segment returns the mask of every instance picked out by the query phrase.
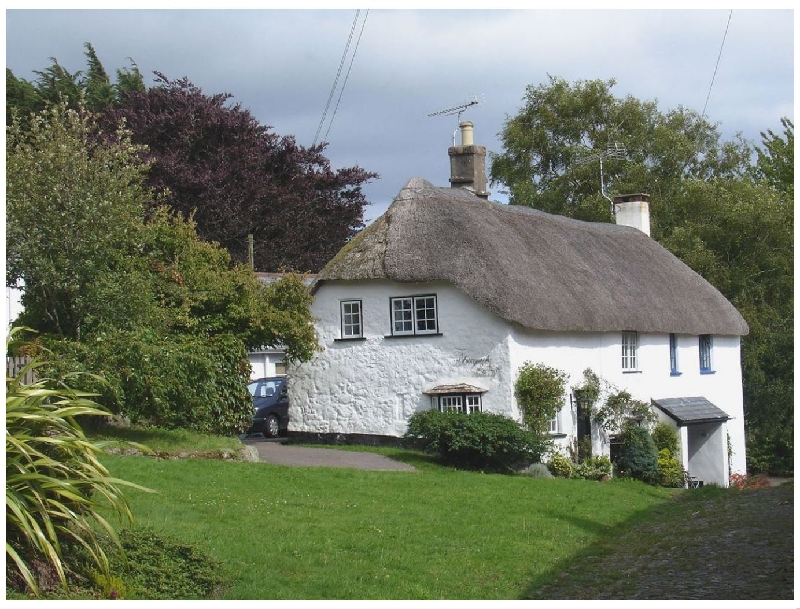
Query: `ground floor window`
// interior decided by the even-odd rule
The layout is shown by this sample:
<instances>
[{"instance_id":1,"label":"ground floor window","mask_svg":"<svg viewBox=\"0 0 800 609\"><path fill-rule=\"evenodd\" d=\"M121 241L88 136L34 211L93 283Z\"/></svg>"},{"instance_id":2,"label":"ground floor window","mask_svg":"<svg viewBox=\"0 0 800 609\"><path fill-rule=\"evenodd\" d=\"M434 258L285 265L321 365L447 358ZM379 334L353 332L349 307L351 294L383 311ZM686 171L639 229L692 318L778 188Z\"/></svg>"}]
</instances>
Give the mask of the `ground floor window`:
<instances>
[{"instance_id":1,"label":"ground floor window","mask_svg":"<svg viewBox=\"0 0 800 609\"><path fill-rule=\"evenodd\" d=\"M481 394L444 394L440 395L433 395L432 400L435 407L442 412L451 411L462 412L468 414L481 411Z\"/></svg>"}]
</instances>

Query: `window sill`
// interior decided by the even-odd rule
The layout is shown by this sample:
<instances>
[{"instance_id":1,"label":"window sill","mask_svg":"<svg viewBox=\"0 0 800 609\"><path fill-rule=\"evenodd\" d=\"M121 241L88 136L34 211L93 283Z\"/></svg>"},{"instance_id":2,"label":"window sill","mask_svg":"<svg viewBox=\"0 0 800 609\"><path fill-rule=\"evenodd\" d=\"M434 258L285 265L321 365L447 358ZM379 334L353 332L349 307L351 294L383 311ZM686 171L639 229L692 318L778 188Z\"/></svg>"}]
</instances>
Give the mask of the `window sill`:
<instances>
[{"instance_id":1,"label":"window sill","mask_svg":"<svg viewBox=\"0 0 800 609\"><path fill-rule=\"evenodd\" d=\"M700 372L701 375L711 375L715 374L715 371L713 370L708 369L706 370L701 369Z\"/></svg>"},{"instance_id":2,"label":"window sill","mask_svg":"<svg viewBox=\"0 0 800 609\"><path fill-rule=\"evenodd\" d=\"M622 370L622 373L625 374L639 374L643 372L640 370Z\"/></svg>"},{"instance_id":3,"label":"window sill","mask_svg":"<svg viewBox=\"0 0 800 609\"><path fill-rule=\"evenodd\" d=\"M548 432L548 435L553 438L566 438L568 434L561 432Z\"/></svg>"},{"instance_id":4,"label":"window sill","mask_svg":"<svg viewBox=\"0 0 800 609\"><path fill-rule=\"evenodd\" d=\"M384 335L384 338L389 339L399 339L416 338L434 336L440 336L444 335L440 332L435 333L408 334L388 335Z\"/></svg>"},{"instance_id":5,"label":"window sill","mask_svg":"<svg viewBox=\"0 0 800 609\"><path fill-rule=\"evenodd\" d=\"M671 377L678 377L682 375L682 373L678 371L671 371L670 374Z\"/></svg>"},{"instance_id":6,"label":"window sill","mask_svg":"<svg viewBox=\"0 0 800 609\"><path fill-rule=\"evenodd\" d=\"M342 342L361 341L365 341L367 337L348 337L346 338L336 338L335 337L334 342Z\"/></svg>"}]
</instances>

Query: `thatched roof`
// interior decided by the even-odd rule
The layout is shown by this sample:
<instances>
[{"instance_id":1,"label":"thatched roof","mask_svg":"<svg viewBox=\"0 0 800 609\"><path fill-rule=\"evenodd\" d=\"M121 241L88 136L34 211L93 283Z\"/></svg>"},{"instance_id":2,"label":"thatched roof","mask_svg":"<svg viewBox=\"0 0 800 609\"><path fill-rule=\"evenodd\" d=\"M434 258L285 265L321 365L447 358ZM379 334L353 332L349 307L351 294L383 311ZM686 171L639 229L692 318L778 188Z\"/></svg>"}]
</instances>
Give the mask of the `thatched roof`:
<instances>
[{"instance_id":1,"label":"thatched roof","mask_svg":"<svg viewBox=\"0 0 800 609\"><path fill-rule=\"evenodd\" d=\"M583 222L519 206L510 206L484 200L463 189L439 188L422 179L411 179L386 212L352 240L320 271L318 288L324 281L386 279L401 282L447 281L498 316L531 329L559 331L630 331L744 336L749 329L737 310L711 285L647 235L635 229L612 224Z\"/></svg>"}]
</instances>

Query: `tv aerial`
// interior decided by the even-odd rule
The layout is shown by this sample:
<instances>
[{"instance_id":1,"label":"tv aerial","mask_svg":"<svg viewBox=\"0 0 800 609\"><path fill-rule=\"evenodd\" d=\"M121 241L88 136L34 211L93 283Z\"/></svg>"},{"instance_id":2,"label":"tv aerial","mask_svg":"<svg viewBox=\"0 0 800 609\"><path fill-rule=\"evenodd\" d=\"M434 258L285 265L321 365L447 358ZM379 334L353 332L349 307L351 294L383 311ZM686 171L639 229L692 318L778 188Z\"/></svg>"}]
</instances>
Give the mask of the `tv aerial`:
<instances>
[{"instance_id":1,"label":"tv aerial","mask_svg":"<svg viewBox=\"0 0 800 609\"><path fill-rule=\"evenodd\" d=\"M582 165L597 161L599 161L600 175L601 195L611 203L611 212L614 213L614 208L613 201L606 192L605 187L603 169L603 159L614 159L621 160L627 158L627 150L623 143L614 142L614 144L607 147L605 150L588 155L578 160L576 164Z\"/></svg>"},{"instance_id":2,"label":"tv aerial","mask_svg":"<svg viewBox=\"0 0 800 609\"><path fill-rule=\"evenodd\" d=\"M456 134L458 131L458 126L461 121L461 116L466 109L483 101L483 96L479 99L477 95L473 94L472 98L461 104L431 113L427 115L428 117L457 115L456 129L453 133L452 140L453 138L453 146L456 146Z\"/></svg>"}]
</instances>

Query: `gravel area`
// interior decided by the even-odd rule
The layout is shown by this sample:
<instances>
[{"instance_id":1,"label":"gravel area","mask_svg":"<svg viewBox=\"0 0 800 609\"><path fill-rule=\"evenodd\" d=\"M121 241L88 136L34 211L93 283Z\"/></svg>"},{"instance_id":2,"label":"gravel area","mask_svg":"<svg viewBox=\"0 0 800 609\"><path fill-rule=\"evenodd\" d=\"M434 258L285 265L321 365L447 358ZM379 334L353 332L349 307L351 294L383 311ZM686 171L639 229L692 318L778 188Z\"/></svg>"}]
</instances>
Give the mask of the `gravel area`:
<instances>
[{"instance_id":1,"label":"gravel area","mask_svg":"<svg viewBox=\"0 0 800 609\"><path fill-rule=\"evenodd\" d=\"M667 600L700 599L730 600L751 599L774 600L794 598L794 536L793 519L794 492L792 483L782 486L733 492L707 501L687 502L683 522L652 522L636 526L624 534L615 550L593 560L581 561L555 578L555 582L532 591L530 598L551 599L658 599Z\"/></svg>"}]
</instances>

